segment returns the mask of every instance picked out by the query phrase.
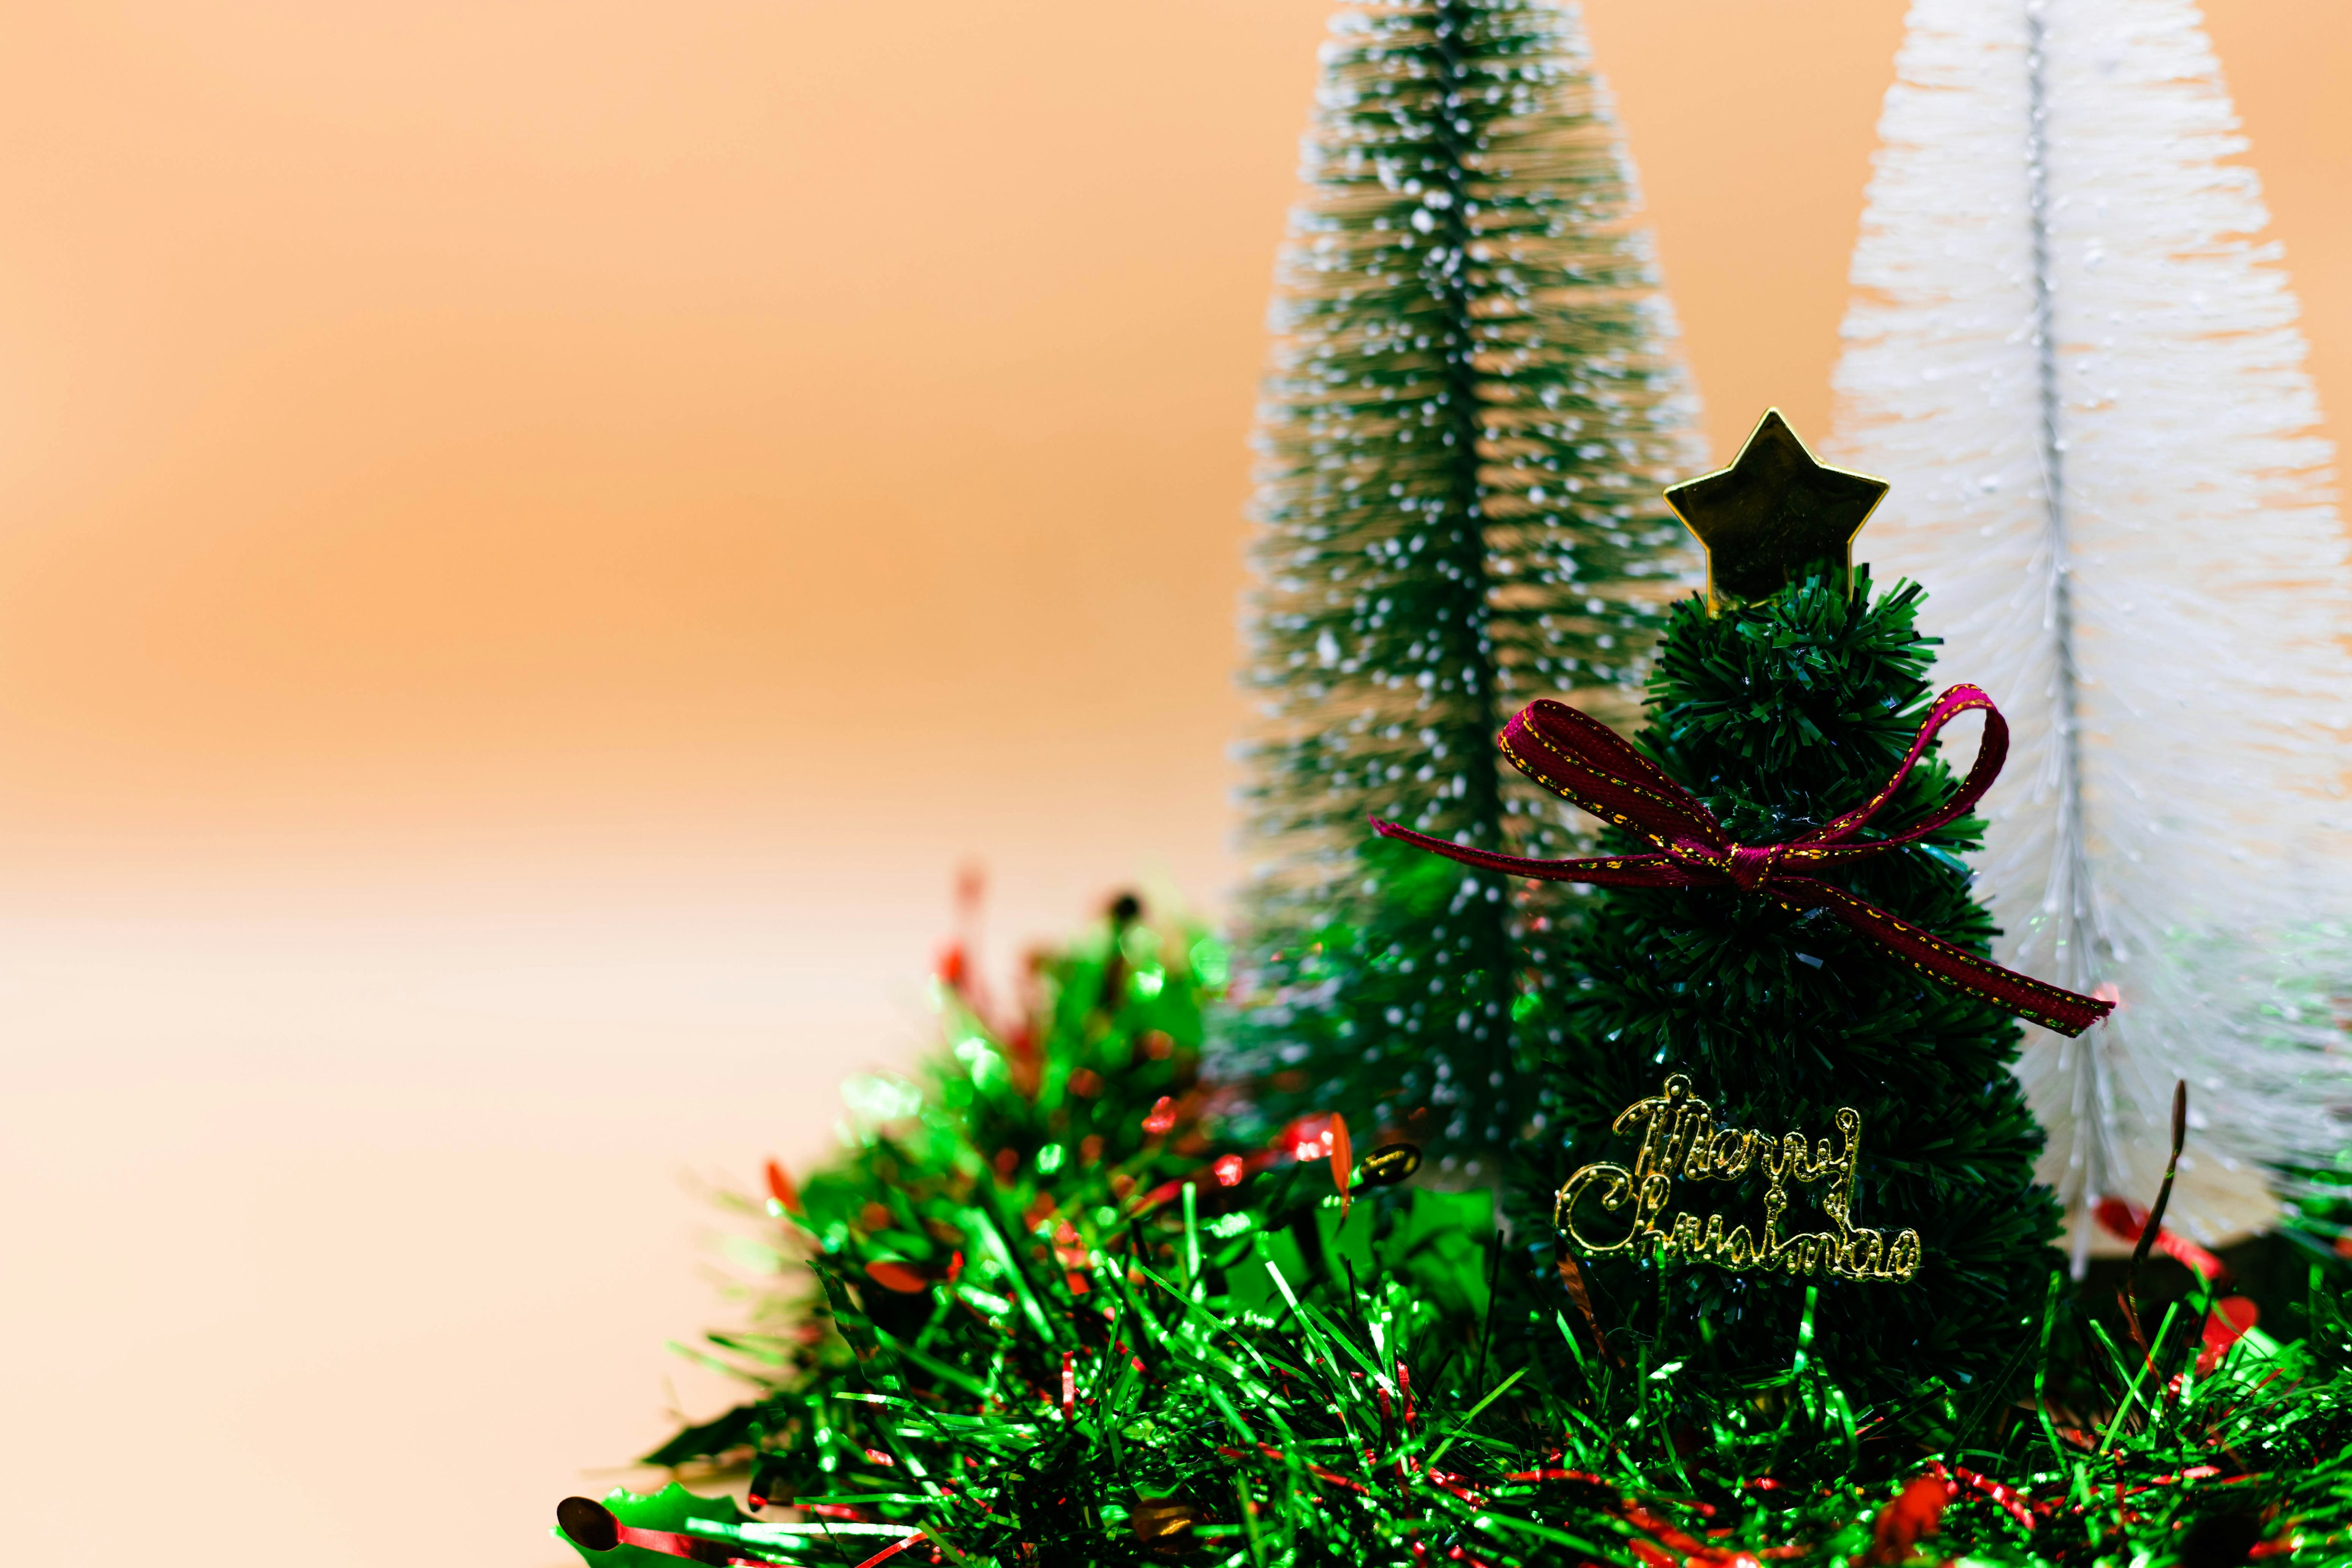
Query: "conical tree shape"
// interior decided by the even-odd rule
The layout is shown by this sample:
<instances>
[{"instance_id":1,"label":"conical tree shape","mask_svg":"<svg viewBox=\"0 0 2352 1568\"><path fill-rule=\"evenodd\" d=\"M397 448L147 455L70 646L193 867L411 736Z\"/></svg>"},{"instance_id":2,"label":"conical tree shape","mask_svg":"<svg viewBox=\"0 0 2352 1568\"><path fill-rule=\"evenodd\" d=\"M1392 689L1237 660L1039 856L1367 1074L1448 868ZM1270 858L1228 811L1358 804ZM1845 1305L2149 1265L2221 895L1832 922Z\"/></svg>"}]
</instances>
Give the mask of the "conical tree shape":
<instances>
[{"instance_id":1,"label":"conical tree shape","mask_svg":"<svg viewBox=\"0 0 2352 1568\"><path fill-rule=\"evenodd\" d=\"M1571 1216L1588 1245L1566 1243L1591 1290L1596 1320L1622 1360L1685 1363L1685 1383L1734 1402L1782 1381L1807 1358L1859 1403L1915 1394L1926 1379L1981 1394L2039 1323L2059 1213L2032 1173L2042 1139L2011 1071L2021 1026L1996 1008L1924 975L1820 910L1798 914L1759 893L1701 889L1601 891L1570 957L1589 980L1547 1085L1558 1119L1535 1159L1541 1188L1517 1195L1525 1235L1550 1234L1550 1185L1595 1163L1634 1168L1639 1129L1612 1130L1620 1114L1679 1077L1712 1108L1715 1128L1758 1131L1770 1142L1737 1180L1677 1180L1663 1226L1683 1210L1765 1237L1772 1149L1792 1131L1821 1151L1841 1148L1840 1110L1860 1112L1850 1224L1882 1233L1891 1263L1901 1230L1916 1231L1921 1265L1907 1281L1733 1271L1704 1262L1605 1251L1629 1230L1630 1215L1582 1201ZM1916 587L1874 595L1864 567L1850 591L1818 575L1768 604L1709 615L1696 597L1676 606L1662 647L1640 744L1743 845L1782 843L1867 801L1893 777L1928 707L1931 646L1916 629ZM1965 817L1925 840L1825 876L1888 912L1980 953L1993 932L1958 855L1974 847L1977 822ZM1953 788L1951 770L1933 752L1865 831L1879 837L1919 823ZM1828 1200L1840 1183L1789 1181L1777 1234L1837 1234Z\"/></svg>"},{"instance_id":2,"label":"conical tree shape","mask_svg":"<svg viewBox=\"0 0 2352 1568\"><path fill-rule=\"evenodd\" d=\"M1631 226L1631 174L1573 12L1541 0L1347 5L1336 18L1307 161L1313 192L1296 217L1281 271L1276 367L1262 423L1264 471L1247 682L1262 695L1264 721L1248 752L1255 879L1249 894L1236 1071L1258 1079L1265 1114L1341 1110L1357 1126L1401 1128L1446 1161L1472 1160L1517 1130L1519 1036L1550 1028L1537 990L1554 983L1559 896L1518 902L1501 880L1370 843L1363 824L1373 812L1461 842L1539 853L1564 848L1575 828L1494 755L1493 732L1527 697L1562 691L1627 711L1663 603L1691 567L1684 535L1658 499L1661 481L1691 467L1693 403L1670 352L1673 331L1644 237Z\"/></svg>"},{"instance_id":3,"label":"conical tree shape","mask_svg":"<svg viewBox=\"0 0 2352 1568\"><path fill-rule=\"evenodd\" d=\"M2345 836L2344 765L2352 734L2352 575L2288 279L2260 236L2267 222L2226 89L2191 0L1916 0L1882 122L1883 142L1854 263L1835 454L1895 486L1872 533L1874 561L1934 587L1925 623L1945 641L1941 676L1985 686L2011 719L2013 784L1990 803L1981 875L2002 934L2000 961L2080 992L2112 987L2118 1012L2078 1042L2031 1029L2021 1068L2052 1142L2043 1166L2075 1217L2074 1244L2126 1247L2087 1220L2102 1196L2147 1202L2166 1164L2174 1081L2189 1082L2193 1123L2168 1222L2214 1245L2273 1219L2261 1167L2327 1163L2343 1148L2352 1070L2335 998L2352 972L2352 845Z\"/></svg>"}]
</instances>

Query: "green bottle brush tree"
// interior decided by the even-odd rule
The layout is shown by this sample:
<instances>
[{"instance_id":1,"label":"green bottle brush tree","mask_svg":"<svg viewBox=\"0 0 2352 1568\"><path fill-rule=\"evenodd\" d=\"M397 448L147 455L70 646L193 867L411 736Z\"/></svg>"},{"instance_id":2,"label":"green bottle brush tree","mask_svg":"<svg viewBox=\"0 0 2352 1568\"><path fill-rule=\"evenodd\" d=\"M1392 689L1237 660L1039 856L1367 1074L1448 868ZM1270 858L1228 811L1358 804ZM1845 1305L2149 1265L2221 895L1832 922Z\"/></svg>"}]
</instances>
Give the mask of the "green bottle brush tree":
<instances>
[{"instance_id":1,"label":"green bottle brush tree","mask_svg":"<svg viewBox=\"0 0 2352 1568\"><path fill-rule=\"evenodd\" d=\"M1633 226L1630 164L1574 12L1538 0L1357 0L1335 19L1307 155L1308 184L1282 262L1275 363L1260 425L1264 460L1246 676L1263 713L1248 751L1251 882L1237 965L1244 995L1227 1044L1226 1076L1253 1080L1261 1129L1310 1110L1412 1137L1442 1170L1475 1163L1515 1133L1531 996L1549 988L1574 894L1509 895L1500 878L1430 867L1362 834L1368 812L1481 847L1557 853L1580 830L1494 756L1493 731L1528 697L1565 691L1630 712L1661 610L1691 570L1687 540L1658 499L1658 485L1691 464L1694 413L1645 235Z\"/></svg>"}]
</instances>

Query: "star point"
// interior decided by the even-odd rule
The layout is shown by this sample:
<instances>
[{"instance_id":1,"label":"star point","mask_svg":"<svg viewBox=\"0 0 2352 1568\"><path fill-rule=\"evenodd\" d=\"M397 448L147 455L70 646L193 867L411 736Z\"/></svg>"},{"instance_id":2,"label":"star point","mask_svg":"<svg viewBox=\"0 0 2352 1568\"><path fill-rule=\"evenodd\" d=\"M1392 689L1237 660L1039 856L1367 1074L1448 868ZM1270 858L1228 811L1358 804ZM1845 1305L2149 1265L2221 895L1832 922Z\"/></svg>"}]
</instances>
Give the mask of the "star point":
<instances>
[{"instance_id":1,"label":"star point","mask_svg":"<svg viewBox=\"0 0 2352 1568\"><path fill-rule=\"evenodd\" d=\"M1852 571L1852 541L1890 487L1882 479L1819 463L1776 408L1768 409L1729 467L1668 487L1664 498L1707 552L1709 608L1768 599L1801 577L1807 565L1830 561L1843 577Z\"/></svg>"}]
</instances>

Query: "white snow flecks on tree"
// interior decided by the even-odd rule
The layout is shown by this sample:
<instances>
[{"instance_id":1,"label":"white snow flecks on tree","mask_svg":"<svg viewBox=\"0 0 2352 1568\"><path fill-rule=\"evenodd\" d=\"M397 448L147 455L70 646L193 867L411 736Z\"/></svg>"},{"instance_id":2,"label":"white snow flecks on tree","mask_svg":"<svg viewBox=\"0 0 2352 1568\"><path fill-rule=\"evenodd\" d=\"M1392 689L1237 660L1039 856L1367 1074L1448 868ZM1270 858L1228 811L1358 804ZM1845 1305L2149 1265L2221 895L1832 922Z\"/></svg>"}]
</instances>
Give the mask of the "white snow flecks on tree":
<instances>
[{"instance_id":1,"label":"white snow flecks on tree","mask_svg":"<svg viewBox=\"0 0 2352 1568\"><path fill-rule=\"evenodd\" d=\"M1235 975L1246 996L1223 1068L1262 1085L1252 1115L1331 1112L1410 1130L1440 1174L1507 1143L1539 1109L1519 1070L1559 1038L1565 973L1551 958L1580 893L1454 870L1370 837L1368 814L1459 842L1534 855L1567 854L1587 832L1578 815L1517 774L1494 747L1494 734L1527 700L1558 694L1632 720L1665 605L1687 589L1696 557L1660 489L1699 466L1695 408L1619 127L1575 6L1554 0L1343 0L1335 12L1273 315L1276 343L1258 436L1263 453L1244 679L1264 702L1246 745L1246 840L1254 868Z\"/></svg>"},{"instance_id":2,"label":"white snow flecks on tree","mask_svg":"<svg viewBox=\"0 0 2352 1568\"><path fill-rule=\"evenodd\" d=\"M2330 1163L2352 1133L2352 1081L2340 993L2352 985L2352 849L2343 794L2352 710L2352 577L2292 294L2252 170L2228 162L2246 148L2193 0L1915 0L1883 120L1837 376L1837 458L1892 481L1890 500L1860 543L1883 575L1909 574L1928 588L1925 626L1944 638L1941 678L1982 684L2009 715L2014 742L1978 868L2003 929L2000 961L2080 991L2112 986L2118 1012L2075 1042L2033 1028L2020 1070L2052 1138L2042 1171L2068 1204L2078 1269L2093 1241L2089 1209L2103 1194L2149 1203L2166 1162L2172 1084L2189 1083L2192 1133L2168 1220L2210 1244L2267 1226L2298 1167Z\"/></svg>"}]
</instances>

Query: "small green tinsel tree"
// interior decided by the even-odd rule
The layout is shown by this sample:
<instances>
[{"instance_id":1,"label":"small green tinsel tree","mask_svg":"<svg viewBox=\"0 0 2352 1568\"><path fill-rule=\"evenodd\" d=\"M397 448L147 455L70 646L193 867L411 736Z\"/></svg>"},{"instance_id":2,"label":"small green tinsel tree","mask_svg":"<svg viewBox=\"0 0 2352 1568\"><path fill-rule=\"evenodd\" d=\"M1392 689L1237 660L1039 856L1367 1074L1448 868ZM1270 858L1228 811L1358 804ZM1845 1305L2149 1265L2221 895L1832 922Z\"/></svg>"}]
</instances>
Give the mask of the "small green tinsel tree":
<instances>
[{"instance_id":1,"label":"small green tinsel tree","mask_svg":"<svg viewBox=\"0 0 2352 1568\"><path fill-rule=\"evenodd\" d=\"M1979 1391L2021 1364L2056 1258L2057 1207L2032 1175L2042 1136L2011 1071L2021 1028L2000 1010L1920 973L1820 910L1794 913L1769 898L1730 889L1656 890L1605 889L1570 955L1581 980L1550 1068L1537 1190L1519 1194L1532 1234L1549 1237L1549 1187L1588 1163L1631 1163L1633 1140L1611 1130L1613 1119L1681 1073L1714 1108L1717 1124L1830 1140L1838 1107L1860 1110L1863 1135L1853 1224L1920 1235L1926 1261L1909 1283L1808 1280L1629 1257L1580 1259L1601 1326L1654 1362L1683 1361L1713 1398L1735 1398L1780 1380L1808 1357L1859 1403L1915 1395L1923 1386ZM1916 586L1873 595L1865 567L1848 589L1819 575L1764 605L1709 614L1696 597L1675 607L1662 646L1642 746L1747 845L1782 843L1862 803L1885 784L1913 740L1928 702L1932 642L1916 630ZM1981 824L1965 817L1922 844L1855 863L1840 879L1878 907L1979 953L1995 934L1958 855L1975 847ZM1950 771L1933 752L1865 832L1889 836L1920 820L1954 787ZM1761 1172L1750 1182L1677 1187L1676 1203L1761 1230ZM1793 1184L1783 1233L1820 1229L1812 1190Z\"/></svg>"},{"instance_id":2,"label":"small green tinsel tree","mask_svg":"<svg viewBox=\"0 0 2352 1568\"><path fill-rule=\"evenodd\" d=\"M1527 697L1562 691L1622 711L1640 680L1661 605L1689 564L1685 538L1659 499L1660 483L1691 468L1693 402L1670 353L1673 331L1644 237L1631 226L1631 173L1574 13L1548 0L1352 0L1336 17L1306 162L1313 193L1295 219L1276 312L1276 363L1262 420L1265 454L1248 680L1262 695L1265 721L1250 751L1257 876L1248 900L1234 1072L1256 1080L1265 1126L1300 1111L1341 1110L1360 1127L1401 1130L1446 1160L1501 1145L1517 1128L1517 1079L1528 1008L1558 972L1553 942L1571 893L1511 896L1500 878L1433 866L1365 839L1368 812L1482 847L1558 853L1580 829L1498 762L1494 730Z\"/></svg>"}]
</instances>

